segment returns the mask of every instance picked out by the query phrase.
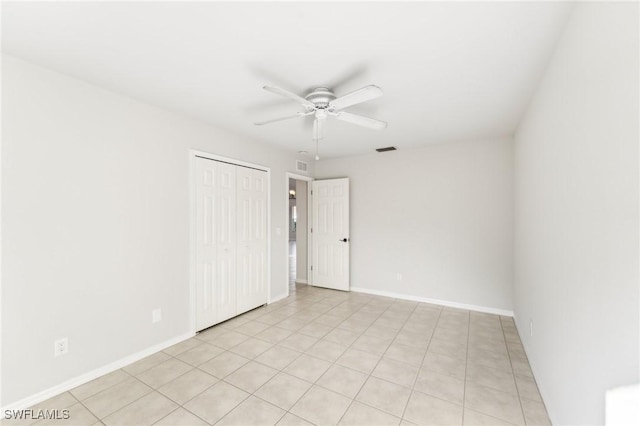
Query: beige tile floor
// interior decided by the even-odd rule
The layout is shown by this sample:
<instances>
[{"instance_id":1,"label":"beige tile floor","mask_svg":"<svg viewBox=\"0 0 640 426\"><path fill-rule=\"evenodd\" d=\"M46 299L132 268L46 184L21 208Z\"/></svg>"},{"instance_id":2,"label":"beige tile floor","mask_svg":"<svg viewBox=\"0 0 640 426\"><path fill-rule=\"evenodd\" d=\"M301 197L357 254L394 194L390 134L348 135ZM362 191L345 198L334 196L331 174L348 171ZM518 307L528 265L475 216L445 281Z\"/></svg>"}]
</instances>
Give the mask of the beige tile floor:
<instances>
[{"instance_id":1,"label":"beige tile floor","mask_svg":"<svg viewBox=\"0 0 640 426\"><path fill-rule=\"evenodd\" d=\"M68 425L263 425L550 425L512 318L355 293L346 293L297 285L288 299L255 310L200 333L195 337L42 403L35 408L70 409L71 419L56 423Z\"/></svg>"},{"instance_id":2,"label":"beige tile floor","mask_svg":"<svg viewBox=\"0 0 640 426\"><path fill-rule=\"evenodd\" d=\"M289 287L295 292L295 283L297 275L297 241L289 241L288 252L289 274Z\"/></svg>"}]
</instances>

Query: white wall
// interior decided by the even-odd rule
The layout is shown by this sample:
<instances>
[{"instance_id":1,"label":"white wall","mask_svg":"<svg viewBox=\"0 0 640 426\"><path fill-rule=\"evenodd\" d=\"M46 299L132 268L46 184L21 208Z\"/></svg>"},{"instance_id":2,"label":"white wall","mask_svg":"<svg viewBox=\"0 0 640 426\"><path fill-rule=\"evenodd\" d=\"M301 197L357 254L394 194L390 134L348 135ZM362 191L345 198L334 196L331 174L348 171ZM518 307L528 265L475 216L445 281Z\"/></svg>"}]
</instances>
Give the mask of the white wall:
<instances>
[{"instance_id":1,"label":"white wall","mask_svg":"<svg viewBox=\"0 0 640 426\"><path fill-rule=\"evenodd\" d=\"M516 322L553 424L602 424L604 420L604 395L607 388L639 382L638 201L638 4L592 3L577 5L515 138L515 210L516 240L515 306ZM529 336L529 319L533 321L533 336Z\"/></svg>"},{"instance_id":2,"label":"white wall","mask_svg":"<svg viewBox=\"0 0 640 426\"><path fill-rule=\"evenodd\" d=\"M286 202L285 172L295 170L295 156L99 88L3 54L2 71L2 231L2 405L10 404L114 361L191 331L189 305L189 172L188 149L196 149L271 167L271 296L286 295L285 242L288 221L281 206ZM53 340L68 336L70 354L53 359ZM159 324L151 325L151 309L162 308L163 318Z\"/></svg>"},{"instance_id":3,"label":"white wall","mask_svg":"<svg viewBox=\"0 0 640 426\"><path fill-rule=\"evenodd\" d=\"M316 178L350 177L351 185L351 286L372 290L506 310L512 310L511 282L512 278L512 144L509 138L493 140L432 145L421 149L369 154L362 156L316 162ZM397 280L397 273L402 273L402 281Z\"/></svg>"},{"instance_id":4,"label":"white wall","mask_svg":"<svg viewBox=\"0 0 640 426\"><path fill-rule=\"evenodd\" d=\"M296 246L296 281L305 283L307 280L307 243L308 211L307 182L303 180L296 180L297 223Z\"/></svg>"}]
</instances>

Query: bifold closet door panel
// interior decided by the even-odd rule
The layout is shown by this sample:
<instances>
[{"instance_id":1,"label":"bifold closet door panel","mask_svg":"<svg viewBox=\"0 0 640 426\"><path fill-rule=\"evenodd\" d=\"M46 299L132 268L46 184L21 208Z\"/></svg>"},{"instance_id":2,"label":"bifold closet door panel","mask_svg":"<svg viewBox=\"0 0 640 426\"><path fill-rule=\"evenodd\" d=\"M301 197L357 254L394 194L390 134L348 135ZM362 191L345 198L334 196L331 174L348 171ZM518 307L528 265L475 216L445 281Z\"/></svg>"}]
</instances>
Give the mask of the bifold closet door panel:
<instances>
[{"instance_id":1,"label":"bifold closet door panel","mask_svg":"<svg viewBox=\"0 0 640 426\"><path fill-rule=\"evenodd\" d=\"M216 207L217 217L215 221L216 240L217 246L215 296L218 313L216 323L223 321L237 315L236 265L237 261L237 234L236 230L237 222L237 197L236 184L238 167L226 163L218 162L217 209Z\"/></svg>"},{"instance_id":2,"label":"bifold closet door panel","mask_svg":"<svg viewBox=\"0 0 640 426\"><path fill-rule=\"evenodd\" d=\"M237 206L238 210L237 219L237 262L238 314L242 313L266 303L267 297L267 172L242 167L238 167L237 174Z\"/></svg>"},{"instance_id":3,"label":"bifold closet door panel","mask_svg":"<svg viewBox=\"0 0 640 426\"><path fill-rule=\"evenodd\" d=\"M236 302L237 294L235 281L236 267L236 167L231 165L196 157L196 324L198 331L237 315Z\"/></svg>"},{"instance_id":4,"label":"bifold closet door panel","mask_svg":"<svg viewBox=\"0 0 640 426\"><path fill-rule=\"evenodd\" d=\"M202 158L196 158L196 324L199 331L266 303L267 299L267 200L268 172Z\"/></svg>"},{"instance_id":5,"label":"bifold closet door panel","mask_svg":"<svg viewBox=\"0 0 640 426\"><path fill-rule=\"evenodd\" d=\"M196 157L196 325L198 330L208 327L216 323L217 315L215 296L215 287L216 259L217 245L215 239L215 229L216 183L217 163Z\"/></svg>"}]
</instances>

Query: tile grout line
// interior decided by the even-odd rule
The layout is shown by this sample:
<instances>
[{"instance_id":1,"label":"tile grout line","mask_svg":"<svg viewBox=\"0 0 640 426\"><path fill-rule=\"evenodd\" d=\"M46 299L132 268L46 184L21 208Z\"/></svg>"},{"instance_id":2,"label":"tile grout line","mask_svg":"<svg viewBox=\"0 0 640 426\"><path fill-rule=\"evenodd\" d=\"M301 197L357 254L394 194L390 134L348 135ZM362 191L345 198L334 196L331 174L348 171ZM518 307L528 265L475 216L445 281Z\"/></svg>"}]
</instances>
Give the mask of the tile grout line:
<instances>
[{"instance_id":1,"label":"tile grout line","mask_svg":"<svg viewBox=\"0 0 640 426\"><path fill-rule=\"evenodd\" d=\"M119 382L116 383L100 391L87 396L84 400L88 399L112 388L122 383L130 378L133 378L134 376L125 371L121 368L114 371L121 371L128 376L128 377ZM85 405L83 401L78 398L71 392L74 389L69 389L68 393L74 398L91 414L96 418L97 418L100 423L102 423L102 419L98 415L92 411ZM106 376L106 375L98 377L100 378ZM93 379L95 380L99 378ZM107 373L110 374L112 373ZM117 411L120 409L116 410Z\"/></svg>"},{"instance_id":2,"label":"tile grout line","mask_svg":"<svg viewBox=\"0 0 640 426\"><path fill-rule=\"evenodd\" d=\"M224 351L219 354L196 366L190 364L193 368L190 370L175 378L169 382L167 384L181 377L194 370L197 370L212 377L216 379L217 381L196 394L189 399L183 403L180 403L163 394L162 392L158 391L161 394L177 404L178 404L179 408L183 408L183 409L204 421L208 424L208 422L200 417L195 413L183 406L188 403L210 389L218 383L223 382L230 385L236 387L230 383L225 381L224 378L220 378L200 368L200 366L218 357L226 352L230 352L232 354L237 355L243 358L246 358L229 350L219 347L212 344L212 345L219 348ZM248 364L248 362L229 373L224 377L227 377L246 365ZM175 355L178 355L187 352L192 349L187 350ZM203 344L211 344L207 342L203 342ZM237 346L237 345L230 347L230 349ZM249 359L249 362L253 361L253 359ZM238 345L242 343L241 341ZM177 409L172 411L172 412L177 410ZM174 357L175 358L179 360L178 358ZM232 410L236 408L234 407Z\"/></svg>"},{"instance_id":3,"label":"tile grout line","mask_svg":"<svg viewBox=\"0 0 640 426\"><path fill-rule=\"evenodd\" d=\"M104 423L103 420L112 415L122 410L155 391L152 387L148 385L136 377L132 376L133 379L139 382L145 386L146 387L150 389L150 391L146 392L123 406L108 414L101 418L96 414L92 412L92 413L96 417L102 422Z\"/></svg>"},{"instance_id":4,"label":"tile grout line","mask_svg":"<svg viewBox=\"0 0 640 426\"><path fill-rule=\"evenodd\" d=\"M224 381L224 383L234 387L242 391L243 392L249 395L241 401L232 408L213 424L217 424L230 414L234 410L243 403L253 396L258 399L281 410L285 411L285 413L281 415L278 419L279 422L288 411L281 408L272 403L261 398L255 394L255 392L251 393L234 385L234 384L227 382L222 379L219 381Z\"/></svg>"},{"instance_id":5,"label":"tile grout line","mask_svg":"<svg viewBox=\"0 0 640 426\"><path fill-rule=\"evenodd\" d=\"M338 325L334 326L334 330L337 329L347 331L353 333L357 333L358 337L348 344L345 350L343 353L350 349L357 350L352 348L356 341L365 334L368 329L386 312L393 303L392 303L379 313L375 318L366 328L359 332L352 329L339 328ZM370 303L375 298L367 298L367 302L362 304L359 308L344 319L341 323L347 320L354 315L358 313ZM371 373L367 373L367 377L360 388L360 389L353 398L346 397L352 400L349 405L341 417L341 420L355 400L355 398L371 375ZM326 374L326 370L321 377L316 380L313 384L334 393L344 396L344 395L324 387L316 383ZM354 371L357 371L364 374L363 372L346 367L336 363L340 357L331 362L331 366L337 365L343 367L348 368ZM347 302L346 299L345 301L335 307Z\"/></svg>"},{"instance_id":6,"label":"tile grout line","mask_svg":"<svg viewBox=\"0 0 640 426\"><path fill-rule=\"evenodd\" d=\"M285 415L288 414L295 416L311 423L311 422L291 412L291 409L295 407L298 402L312 389L315 383L315 382L310 384L312 385L291 405L286 411ZM292 376L301 380L305 380L296 376ZM333 307L336 307L340 305L345 302L342 302L337 305ZM295 360L288 364L287 366L292 364ZM283 371L281 371L285 374L289 374ZM338 327L333 327L334 330ZM300 358L301 354L296 360ZM332 307L329 311L333 309Z\"/></svg>"},{"instance_id":7,"label":"tile grout line","mask_svg":"<svg viewBox=\"0 0 640 426\"><path fill-rule=\"evenodd\" d=\"M337 423L340 423L348 411L356 400L356 398L373 373L384 356L384 354L390 345L391 343L389 344L383 353L378 360L375 366L371 370L362 384L354 396L344 412L341 416ZM388 310L390 306L389 306L376 317L376 319L358 336L362 336L371 326L373 324ZM349 348L355 343L356 339L349 347ZM406 323L406 319L402 324ZM395 340L395 338L391 341ZM397 337L397 332L396 335Z\"/></svg>"},{"instance_id":8,"label":"tile grout line","mask_svg":"<svg viewBox=\"0 0 640 426\"><path fill-rule=\"evenodd\" d=\"M240 390L245 393L248 393L249 395L232 408L224 415L216 421L216 423L223 419L228 414L252 395L254 394L244 391L246 390L241 389L233 384L226 381L224 379L248 364L248 362L227 374L224 378L220 378L203 370L197 366L196 369L217 379L218 381L209 386L205 389L195 395L183 404L178 405L190 413L203 420L205 423L210 424L210 423L203 419L195 413L184 406L184 405L193 400L214 386L221 382L223 382ZM213 359L225 353L230 351L225 349L222 353L210 359ZM250 362L254 360L249 359L249 363ZM232 354L237 355L232 352ZM200 364L203 365L204 363Z\"/></svg>"},{"instance_id":9,"label":"tile grout line","mask_svg":"<svg viewBox=\"0 0 640 426\"><path fill-rule=\"evenodd\" d=\"M384 380L377 377L373 376L373 373L380 363L380 361L384 358L384 354L389 350L389 348L396 338L404 326L411 315L416 310L417 304L416 304L411 312L403 322L402 325L394 337L391 341L387 346L385 350L369 373L369 374L360 387L356 393L351 400L347 408L338 421L340 423L351 407L364 386L371 377L373 377L379 380ZM379 314L376 320L380 318L383 314L389 310L390 306ZM363 334L372 326L370 326L361 334ZM378 410L383 411L376 407L372 407ZM400 421L402 421L402 416L400 416ZM358 401L360 404L364 402ZM363 403L366 405L370 406L369 404ZM375 323L375 321L372 323L371 324ZM386 413L389 414L391 413Z\"/></svg>"},{"instance_id":10,"label":"tile grout line","mask_svg":"<svg viewBox=\"0 0 640 426\"><path fill-rule=\"evenodd\" d=\"M80 404L95 418L98 419L98 422L102 423L102 419L101 419L86 406L80 399L75 397L71 392L69 392L78 402Z\"/></svg>"},{"instance_id":11,"label":"tile grout line","mask_svg":"<svg viewBox=\"0 0 640 426\"><path fill-rule=\"evenodd\" d=\"M257 389L253 393L249 394L252 395L257 398L284 411L284 413L278 420L278 422L288 413L295 416L295 414L291 413L290 412L290 409L294 407L297 402L313 387L314 383L311 383L311 385L308 390L303 393L291 406L288 410L285 410L280 407L278 407L274 404L273 404L268 401L264 400L257 395L255 395L255 392L256 392L269 382L270 382L272 378L276 376L279 373L290 375L284 371L284 368L286 368L298 359L304 354L304 352L300 352L296 350L282 346L279 345L280 341L272 346L279 346L283 348L291 350L300 354L293 360L281 369L278 370L278 373L264 383ZM291 376L301 380L305 381L307 381L296 376L291 375ZM233 409L226 414L220 420L230 413L229 412L233 410ZM271 326L276 327L277 323ZM298 331L293 331L292 334L296 333ZM292 315L287 318L287 319L294 315L296 314L292 314ZM325 298L323 298L319 300L323 300ZM269 366L267 367L274 368L270 366ZM292 330L288 330L286 331L290 331ZM259 364L259 361L255 361L258 362ZM309 383L311 382L306 382Z\"/></svg>"},{"instance_id":12,"label":"tile grout line","mask_svg":"<svg viewBox=\"0 0 640 426\"><path fill-rule=\"evenodd\" d=\"M154 425L161 421L173 413L182 408L182 407L179 403L178 406L162 417L153 423L151 424Z\"/></svg>"},{"instance_id":13,"label":"tile grout line","mask_svg":"<svg viewBox=\"0 0 640 426\"><path fill-rule=\"evenodd\" d=\"M278 373L277 373L264 383L260 386L254 392L250 393L238 387L231 383L224 380L224 378L219 379L219 381L223 382L240 390L243 392L248 393L248 396L241 401L230 410L214 423L215 424L216 424L221 421L228 415L236 408L252 396L281 410L285 411L285 413L278 419L278 423L287 413L291 412L288 410L284 410L283 408L279 407L272 403L263 399L259 396L254 394L255 393L279 373L288 374L282 370L279 370L274 368L270 366L266 366L268 367L278 371ZM303 355L304 353L293 349L282 346L280 346L286 349L289 349L295 352L298 352L300 355L284 367L285 368ZM229 376L240 369L241 368L248 364L248 363L245 363L225 376L225 378ZM229 349L233 348L233 346L230 348L225 350L226 352L230 352ZM253 359L249 359L249 362L253 361L255 360ZM254 361L256 362L262 365L265 365L257 361ZM295 376L291 376L297 378L301 380L305 380L299 378ZM279 346L279 344L275 344L272 346ZM295 330L292 334L297 332ZM188 411L191 412L188 409L184 408ZM290 413L294 416L296 414ZM288 330L286 331L290 331L292 330ZM215 385L215 384L211 386L211 387ZM291 406L295 405L295 403ZM312 385L313 387L313 382ZM298 399L296 402L297 403Z\"/></svg>"},{"instance_id":14,"label":"tile grout line","mask_svg":"<svg viewBox=\"0 0 640 426\"><path fill-rule=\"evenodd\" d=\"M439 311L438 316L435 323L427 344L427 347L425 348L425 352L422 358L422 361L418 369L417 375L414 379L411 389L409 397L406 402L402 412L401 419L404 420L405 418L406 411L412 396L419 376L431 343L441 317L443 311L443 307Z\"/></svg>"},{"instance_id":15,"label":"tile grout line","mask_svg":"<svg viewBox=\"0 0 640 426\"><path fill-rule=\"evenodd\" d=\"M176 408L162 418L166 417L170 414L175 411L179 408L183 408L183 404L178 403L158 390L160 388L154 388L141 380L137 377L125 371L128 374L133 378L152 389L152 391L146 393L139 398L124 406L110 414L104 417L105 418L119 411L148 395L154 392L156 392L162 396L178 405ZM192 369L185 372L174 378L170 381L159 387L161 387L185 375L189 372L197 369L217 379L216 377L204 371L199 369L198 366L193 366L190 364L184 363L192 367ZM154 366L148 369L141 371L139 374L146 372L169 360L161 362ZM216 382L189 400L193 399L213 386L218 382ZM164 353L168 356L179 361L184 362L172 355ZM186 410L190 413L194 415L199 418L200 417L188 410ZM158 421L154 422L154 424L161 420L160 418ZM103 419L98 419L102 422ZM221 379L218 379L219 382ZM190 350L185 351L186 352Z\"/></svg>"},{"instance_id":16,"label":"tile grout line","mask_svg":"<svg viewBox=\"0 0 640 426\"><path fill-rule=\"evenodd\" d=\"M324 373L314 382L313 382L311 387L300 396L287 412L290 412L290 409L292 409L313 387L317 382L324 374ZM352 343L347 346L347 349L345 349L345 352L352 347L355 342L356 341L357 341L359 337L361 337L366 331L370 326L358 334L358 338L355 339L354 340ZM357 395L357 393L356 394L353 399L352 397L350 402L347 408L340 418L337 423L339 423L342 419L342 418L346 413L351 406ZM364 305L359 308L358 309L357 311L350 315L341 322L343 322L358 312L372 300L371 297ZM387 309L386 309L379 314L378 315L376 318L376 321L388 308L387 306ZM361 387L362 388L370 376L370 372L369 374L367 377L367 378ZM347 301L344 301L336 306L336 307L346 302ZM337 358L331 365L333 366L337 360ZM336 325L333 330L338 329L338 328ZM317 385L325 389L327 389L323 387L319 385ZM293 415L295 415L295 413L290 413ZM327 372L329 368L331 368L330 366L327 370ZM345 330L348 331L352 331L350 330ZM373 324L374 320L371 324ZM359 392L361 389L358 392L359 394ZM299 417L301 416L296 416ZM308 419L303 419L306 420Z\"/></svg>"},{"instance_id":17,"label":"tile grout line","mask_svg":"<svg viewBox=\"0 0 640 426\"><path fill-rule=\"evenodd\" d=\"M469 349L471 330L471 314L469 314L468 326L467 339L466 353L465 362L465 374L463 384L463 389L462 412L462 425L464 425L465 408L466 402L466 397L467 377L469 362Z\"/></svg>"},{"instance_id":18,"label":"tile grout line","mask_svg":"<svg viewBox=\"0 0 640 426\"><path fill-rule=\"evenodd\" d=\"M492 414L488 414L482 411L475 409L469 408L468 410L472 411L497 420L501 422L507 423L514 426L519 426L512 423L502 418L496 416ZM490 390L498 390L496 389L482 384L476 383L476 385ZM502 326L502 322L499 315L498 317L500 322L501 329L504 336L504 330ZM483 368L488 368L492 370L498 370L491 367L486 367ZM465 398L466 396L466 379L465 381ZM499 392L508 393L500 390L499 390ZM505 343L506 345L506 338Z\"/></svg>"},{"instance_id":19,"label":"tile grout line","mask_svg":"<svg viewBox=\"0 0 640 426\"><path fill-rule=\"evenodd\" d=\"M538 385L530 365L526 352L524 352L524 347L518 331L514 324L514 329L518 338L517 343L523 346L524 358L516 356L520 361L525 361L527 365L531 371L532 375L531 378L525 375L521 375L517 374L513 371L514 380L518 377L522 378L526 380L532 380L534 384L539 397L539 400L532 399L520 396L519 397L521 403L523 400L540 403L542 404L545 412L546 417L550 420L546 406L546 405L539 391ZM516 379L516 387L519 393L519 390ZM508 350L509 356L511 356L510 352ZM509 341L505 337L505 341ZM508 349L508 342L507 344L507 351ZM524 414L524 408L523 410L523 416ZM526 416L525 418L525 424L526 422ZM504 334L504 327L503 332Z\"/></svg>"},{"instance_id":20,"label":"tile grout line","mask_svg":"<svg viewBox=\"0 0 640 426\"><path fill-rule=\"evenodd\" d=\"M511 372L513 379L514 385L516 389L516 393L521 414L525 425L527 424L527 422L519 392L520 392L515 379L515 373L513 370L513 366L511 358L511 354L508 347L507 342L506 336L504 332L504 328L502 323L502 319L500 319L500 325L503 337L505 341L505 346L507 351L507 355L509 359L509 364L511 367Z\"/></svg>"}]
</instances>

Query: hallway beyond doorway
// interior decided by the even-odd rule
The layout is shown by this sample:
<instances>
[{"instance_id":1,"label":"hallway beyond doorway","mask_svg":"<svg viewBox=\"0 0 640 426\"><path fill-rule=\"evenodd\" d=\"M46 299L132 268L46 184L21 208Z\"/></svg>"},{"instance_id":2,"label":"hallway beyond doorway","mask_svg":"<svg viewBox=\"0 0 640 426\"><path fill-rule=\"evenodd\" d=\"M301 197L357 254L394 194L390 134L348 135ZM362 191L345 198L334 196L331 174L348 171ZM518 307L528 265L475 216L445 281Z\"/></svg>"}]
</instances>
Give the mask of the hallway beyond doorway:
<instances>
[{"instance_id":1,"label":"hallway beyond doorway","mask_svg":"<svg viewBox=\"0 0 640 426\"><path fill-rule=\"evenodd\" d=\"M299 290L303 288L307 288L309 286L306 284L296 282L297 273L296 272L297 270L296 241L290 241L289 244L289 293L292 294Z\"/></svg>"}]
</instances>

